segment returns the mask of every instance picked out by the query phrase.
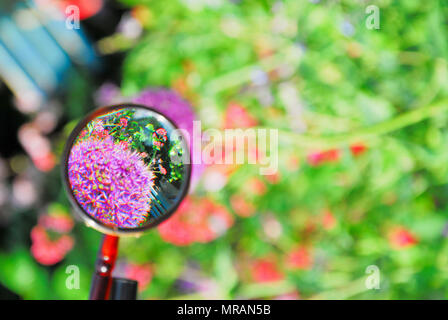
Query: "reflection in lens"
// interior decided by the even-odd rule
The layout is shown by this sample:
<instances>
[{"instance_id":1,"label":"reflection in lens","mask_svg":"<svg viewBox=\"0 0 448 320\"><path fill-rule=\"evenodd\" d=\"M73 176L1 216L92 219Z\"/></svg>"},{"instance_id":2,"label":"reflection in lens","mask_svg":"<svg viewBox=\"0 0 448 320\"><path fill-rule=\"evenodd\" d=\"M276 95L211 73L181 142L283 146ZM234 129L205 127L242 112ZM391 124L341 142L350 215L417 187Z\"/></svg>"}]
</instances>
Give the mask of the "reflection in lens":
<instances>
[{"instance_id":1,"label":"reflection in lens","mask_svg":"<svg viewBox=\"0 0 448 320\"><path fill-rule=\"evenodd\" d=\"M189 165L181 161L171 161L171 159L182 159L188 152L185 142L178 134L171 134L176 128L162 116L147 108L133 106L125 107L108 108L87 123L80 131L69 152L67 166L69 183L74 197L85 213L105 226L129 229L144 227L155 223L165 218L180 201L186 187L189 173Z\"/></svg>"}]
</instances>

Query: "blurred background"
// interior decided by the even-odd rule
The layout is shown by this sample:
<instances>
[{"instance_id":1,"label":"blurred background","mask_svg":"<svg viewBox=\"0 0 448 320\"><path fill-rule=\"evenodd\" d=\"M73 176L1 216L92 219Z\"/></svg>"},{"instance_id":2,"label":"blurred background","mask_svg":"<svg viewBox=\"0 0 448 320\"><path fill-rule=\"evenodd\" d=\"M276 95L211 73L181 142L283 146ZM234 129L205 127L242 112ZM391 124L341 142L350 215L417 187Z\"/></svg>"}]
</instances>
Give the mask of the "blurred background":
<instances>
[{"instance_id":1,"label":"blurred background","mask_svg":"<svg viewBox=\"0 0 448 320\"><path fill-rule=\"evenodd\" d=\"M279 130L279 171L264 177L255 165L205 165L196 167L190 193L175 216L140 238L122 239L116 274L139 280L141 299L448 299L448 36L448 3L443 0L371 0L296 1L192 0L157 1L149 0L37 0L0 3L0 299L87 299L100 234L76 220L62 186L59 164L64 143L78 121L96 107L130 100L160 106L178 123L191 118L201 119L203 128L275 128ZM71 265L79 269L79 288L66 285ZM370 4L379 10L379 21L372 21L374 12L366 10ZM258 156L258 150L248 150Z\"/></svg>"}]
</instances>

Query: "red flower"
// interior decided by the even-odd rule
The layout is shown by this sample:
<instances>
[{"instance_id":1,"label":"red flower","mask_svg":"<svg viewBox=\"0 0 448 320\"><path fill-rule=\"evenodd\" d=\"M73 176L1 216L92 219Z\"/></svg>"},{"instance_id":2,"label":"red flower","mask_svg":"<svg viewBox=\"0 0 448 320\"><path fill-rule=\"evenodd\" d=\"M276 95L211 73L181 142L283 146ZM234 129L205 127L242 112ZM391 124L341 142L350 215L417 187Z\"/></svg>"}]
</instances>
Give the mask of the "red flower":
<instances>
[{"instance_id":1,"label":"red flower","mask_svg":"<svg viewBox=\"0 0 448 320\"><path fill-rule=\"evenodd\" d=\"M30 250L34 258L40 263L44 265L53 265L59 262L64 259L65 255L73 248L74 242L73 238L69 235L64 235L60 236L57 240L51 240L47 232L43 226L37 225L32 229L31 234L32 245Z\"/></svg>"},{"instance_id":2,"label":"red flower","mask_svg":"<svg viewBox=\"0 0 448 320\"><path fill-rule=\"evenodd\" d=\"M279 172L275 172L277 173L266 175L265 176L266 180L270 183L272 184L276 184L280 181L281 177L280 173Z\"/></svg>"},{"instance_id":3,"label":"red flower","mask_svg":"<svg viewBox=\"0 0 448 320\"><path fill-rule=\"evenodd\" d=\"M128 123L128 119L124 117L122 118L120 118L120 126L126 127Z\"/></svg>"},{"instance_id":4,"label":"red flower","mask_svg":"<svg viewBox=\"0 0 448 320\"><path fill-rule=\"evenodd\" d=\"M67 214L58 211L54 211L49 213L50 214L43 215L39 217L38 224L48 230L54 231L60 233L67 233L71 231L74 225L73 219Z\"/></svg>"},{"instance_id":5,"label":"red flower","mask_svg":"<svg viewBox=\"0 0 448 320\"><path fill-rule=\"evenodd\" d=\"M66 11L67 7L75 5L74 6L78 7L79 11L79 17L81 21L95 15L100 11L103 5L103 0L60 0L58 1L54 1L55 3L65 15L71 14L71 11Z\"/></svg>"},{"instance_id":6,"label":"red flower","mask_svg":"<svg viewBox=\"0 0 448 320\"><path fill-rule=\"evenodd\" d=\"M165 241L180 246L188 245L194 242L204 243L212 241L223 234L233 223L233 218L226 208L216 203L210 199L204 199L194 198L190 196L185 199L180 206L176 214L170 219L163 223L158 227L160 235Z\"/></svg>"},{"instance_id":7,"label":"red flower","mask_svg":"<svg viewBox=\"0 0 448 320\"><path fill-rule=\"evenodd\" d=\"M267 259L260 259L255 261L252 267L252 278L257 282L272 282L279 281L284 279L284 275L279 271L275 263Z\"/></svg>"},{"instance_id":8,"label":"red flower","mask_svg":"<svg viewBox=\"0 0 448 320\"><path fill-rule=\"evenodd\" d=\"M236 194L231 196L230 201L231 206L233 210L234 210L236 214L242 217L249 217L255 214L255 208L253 204L245 199L245 197L241 195Z\"/></svg>"},{"instance_id":9,"label":"red flower","mask_svg":"<svg viewBox=\"0 0 448 320\"><path fill-rule=\"evenodd\" d=\"M73 247L74 241L72 236L65 234L71 231L74 225L73 219L61 209L57 207L51 207L49 213L39 217L37 225L32 228L30 236L32 244L30 250L34 258L40 263L44 265L52 265L60 262Z\"/></svg>"},{"instance_id":10,"label":"red flower","mask_svg":"<svg viewBox=\"0 0 448 320\"><path fill-rule=\"evenodd\" d=\"M125 276L130 279L137 281L138 281L139 287L139 291L143 291L147 288L151 281L153 276L153 272L150 264L140 264L142 265L136 264L131 263L126 265L125 270Z\"/></svg>"},{"instance_id":11,"label":"red flower","mask_svg":"<svg viewBox=\"0 0 448 320\"><path fill-rule=\"evenodd\" d=\"M323 215L322 220L322 224L324 229L329 230L334 228L337 222L336 219L331 211L327 210L326 210Z\"/></svg>"},{"instance_id":12,"label":"red flower","mask_svg":"<svg viewBox=\"0 0 448 320\"><path fill-rule=\"evenodd\" d=\"M402 249L414 246L418 243L418 239L409 231L405 228L400 226L392 229L392 230L389 234L389 243L393 249Z\"/></svg>"},{"instance_id":13,"label":"red flower","mask_svg":"<svg viewBox=\"0 0 448 320\"><path fill-rule=\"evenodd\" d=\"M51 152L40 154L37 156L32 156L32 160L37 169L38 169L44 172L47 172L53 169L56 163L56 159L55 155Z\"/></svg>"},{"instance_id":14,"label":"red flower","mask_svg":"<svg viewBox=\"0 0 448 320\"><path fill-rule=\"evenodd\" d=\"M157 134L164 136L168 135L167 134L167 132L164 128L160 128L156 130Z\"/></svg>"},{"instance_id":15,"label":"red flower","mask_svg":"<svg viewBox=\"0 0 448 320\"><path fill-rule=\"evenodd\" d=\"M159 169L161 174L164 175L168 174L167 173L167 170L161 165L159 165Z\"/></svg>"},{"instance_id":16,"label":"red flower","mask_svg":"<svg viewBox=\"0 0 448 320\"><path fill-rule=\"evenodd\" d=\"M255 177L256 178L252 178L247 182L247 186L246 187L249 193L251 193L260 196L264 195L267 191L267 188L264 182L260 179Z\"/></svg>"},{"instance_id":17,"label":"red flower","mask_svg":"<svg viewBox=\"0 0 448 320\"><path fill-rule=\"evenodd\" d=\"M227 110L226 109L224 128L245 128L252 127L257 125L257 120L251 115L249 113L242 105L235 103L229 103Z\"/></svg>"},{"instance_id":18,"label":"red flower","mask_svg":"<svg viewBox=\"0 0 448 320\"><path fill-rule=\"evenodd\" d=\"M328 162L337 162L340 158L340 150L336 149L332 149L325 151L321 151L310 153L307 157L309 164L313 166L317 166Z\"/></svg>"},{"instance_id":19,"label":"red flower","mask_svg":"<svg viewBox=\"0 0 448 320\"><path fill-rule=\"evenodd\" d=\"M286 259L286 263L289 267L293 269L308 270L312 267L313 262L313 258L310 252L307 248L303 246L300 246L295 249L289 253Z\"/></svg>"},{"instance_id":20,"label":"red flower","mask_svg":"<svg viewBox=\"0 0 448 320\"><path fill-rule=\"evenodd\" d=\"M358 156L365 152L367 150L367 146L364 143L360 142L361 143L356 143L351 145L350 148L351 152L353 156Z\"/></svg>"}]
</instances>

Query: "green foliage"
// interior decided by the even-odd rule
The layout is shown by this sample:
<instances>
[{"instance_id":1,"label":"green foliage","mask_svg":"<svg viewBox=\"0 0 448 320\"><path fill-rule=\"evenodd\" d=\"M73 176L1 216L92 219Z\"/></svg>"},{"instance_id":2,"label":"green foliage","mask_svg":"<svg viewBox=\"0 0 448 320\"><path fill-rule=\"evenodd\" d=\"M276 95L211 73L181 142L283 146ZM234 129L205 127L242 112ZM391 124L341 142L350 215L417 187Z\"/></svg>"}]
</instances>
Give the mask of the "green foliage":
<instances>
[{"instance_id":1,"label":"green foliage","mask_svg":"<svg viewBox=\"0 0 448 320\"><path fill-rule=\"evenodd\" d=\"M305 299L442 299L448 297L448 241L446 237L448 202L448 62L448 5L444 0L370 1L381 9L381 29L366 29L365 2L352 0L319 2L290 0L280 1L156 1L121 0L129 6L143 8L148 14L143 37L127 54L123 70L122 91L125 95L134 94L149 86L173 87L190 100L205 128L221 128L229 103L236 100L257 119L260 127L279 128L279 180L273 183L258 175L258 167L249 165L239 167L219 191L209 191L204 181L195 191L196 195L210 197L226 206L233 214L236 222L227 232L212 242L177 247L162 240L156 229L137 239L127 238L120 242L121 257L136 263L151 262L155 269L150 287L141 293L143 298L271 298L296 291ZM87 289L78 293L68 292L62 288L62 264L52 275L53 292L48 292L49 271L35 263L25 249L1 254L0 273L2 283L27 298L82 298ZM76 246L67 259L81 265L84 284L92 267L99 235L81 226L75 229ZM269 283L257 283L252 276L255 260L267 257L275 263L283 279ZM312 252L313 259L311 268L289 268L286 261L291 250L303 244ZM395 248L389 234L399 225L415 236L416 243L399 249ZM376 264L381 272L381 289L369 290L365 287L366 267ZM212 297L209 291L183 292L178 285L178 279L204 282L214 288ZM255 209L251 217L240 217L232 202L234 195L243 195ZM338 151L337 159L314 165L309 155L333 149ZM253 177L261 178L267 191L261 195L251 194L247 187ZM327 228L322 221L325 211L331 211L335 224ZM358 155L350 148L360 143L368 149ZM138 145L142 127L135 127L134 142ZM269 231L279 224L281 232L274 237ZM62 190L58 190L58 199L68 207ZM19 276L15 267L20 266L26 277Z\"/></svg>"}]
</instances>

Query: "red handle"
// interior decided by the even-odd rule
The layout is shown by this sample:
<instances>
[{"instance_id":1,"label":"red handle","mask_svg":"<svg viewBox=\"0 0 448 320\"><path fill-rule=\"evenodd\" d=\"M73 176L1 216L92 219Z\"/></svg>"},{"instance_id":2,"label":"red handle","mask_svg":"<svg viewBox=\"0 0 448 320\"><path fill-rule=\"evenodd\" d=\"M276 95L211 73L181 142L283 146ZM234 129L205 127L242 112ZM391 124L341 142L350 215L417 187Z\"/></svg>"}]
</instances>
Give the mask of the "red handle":
<instances>
[{"instance_id":1,"label":"red handle","mask_svg":"<svg viewBox=\"0 0 448 320\"><path fill-rule=\"evenodd\" d=\"M95 266L95 272L93 276L89 298L91 300L108 300L110 291L112 278L111 277L112 273L115 263L118 251L118 246L119 238L116 236L108 235L104 235L98 254Z\"/></svg>"}]
</instances>

